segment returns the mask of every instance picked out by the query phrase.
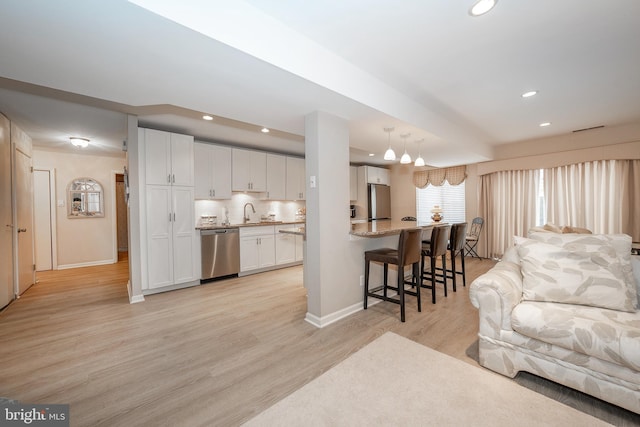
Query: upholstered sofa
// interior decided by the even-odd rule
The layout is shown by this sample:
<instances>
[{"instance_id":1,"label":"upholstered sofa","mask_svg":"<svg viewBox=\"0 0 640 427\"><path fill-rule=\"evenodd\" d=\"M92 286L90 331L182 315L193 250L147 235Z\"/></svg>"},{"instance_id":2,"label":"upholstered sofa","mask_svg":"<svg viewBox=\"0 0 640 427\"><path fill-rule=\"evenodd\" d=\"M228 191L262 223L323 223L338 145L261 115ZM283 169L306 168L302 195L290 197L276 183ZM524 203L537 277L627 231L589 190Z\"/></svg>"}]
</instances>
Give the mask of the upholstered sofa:
<instances>
[{"instance_id":1,"label":"upholstered sofa","mask_svg":"<svg viewBox=\"0 0 640 427\"><path fill-rule=\"evenodd\" d=\"M640 414L640 315L638 311L640 290L640 256L631 255L631 237L624 235L595 235L530 232L528 238L515 238L515 244L491 270L476 279L470 287L470 297L474 306L479 309L479 361L482 366L512 378L520 371L529 372L580 391Z\"/></svg>"}]
</instances>

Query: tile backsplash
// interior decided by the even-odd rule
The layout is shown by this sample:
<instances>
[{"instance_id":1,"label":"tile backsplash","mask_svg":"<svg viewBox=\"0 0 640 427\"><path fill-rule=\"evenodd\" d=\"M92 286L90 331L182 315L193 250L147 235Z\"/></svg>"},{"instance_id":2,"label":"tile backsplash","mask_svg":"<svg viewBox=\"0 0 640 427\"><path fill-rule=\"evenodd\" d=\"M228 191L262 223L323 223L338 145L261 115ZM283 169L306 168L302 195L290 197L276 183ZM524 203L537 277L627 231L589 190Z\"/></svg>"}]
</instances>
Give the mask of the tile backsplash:
<instances>
[{"instance_id":1,"label":"tile backsplash","mask_svg":"<svg viewBox=\"0 0 640 427\"><path fill-rule=\"evenodd\" d=\"M260 220L261 215L275 214L275 220L280 221L291 221L295 220L297 210L305 207L305 201L283 201L263 200L258 197L260 193L238 193L233 195L231 199L225 200L195 200L195 221L196 225L200 225L200 217L203 215L216 215L218 224L221 224L225 218L225 208L228 208L230 222L234 224L243 222L243 210L246 203L252 203L257 213L253 213L250 207L246 207L252 221L256 221Z\"/></svg>"}]
</instances>

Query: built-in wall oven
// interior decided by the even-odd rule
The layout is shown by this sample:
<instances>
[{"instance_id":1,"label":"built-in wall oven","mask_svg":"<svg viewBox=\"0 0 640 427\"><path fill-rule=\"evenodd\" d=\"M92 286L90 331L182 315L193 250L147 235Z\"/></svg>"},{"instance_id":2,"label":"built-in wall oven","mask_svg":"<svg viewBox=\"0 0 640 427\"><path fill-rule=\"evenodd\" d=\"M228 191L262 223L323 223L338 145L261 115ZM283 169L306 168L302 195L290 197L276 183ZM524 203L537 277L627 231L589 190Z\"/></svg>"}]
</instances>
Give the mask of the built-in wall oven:
<instances>
[{"instance_id":1,"label":"built-in wall oven","mask_svg":"<svg viewBox=\"0 0 640 427\"><path fill-rule=\"evenodd\" d=\"M228 276L237 275L240 270L240 255L239 232L239 228L221 228L219 229L201 230L202 281Z\"/></svg>"}]
</instances>

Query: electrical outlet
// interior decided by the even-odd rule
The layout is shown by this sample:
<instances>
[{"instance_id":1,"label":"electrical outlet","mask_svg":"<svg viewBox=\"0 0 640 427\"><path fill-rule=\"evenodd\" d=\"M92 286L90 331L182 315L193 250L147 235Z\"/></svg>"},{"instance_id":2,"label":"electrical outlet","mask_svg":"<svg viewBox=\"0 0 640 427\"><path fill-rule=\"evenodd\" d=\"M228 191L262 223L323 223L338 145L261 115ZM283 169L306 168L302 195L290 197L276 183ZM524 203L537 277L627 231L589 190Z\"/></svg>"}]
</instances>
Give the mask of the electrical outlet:
<instances>
[{"instance_id":1,"label":"electrical outlet","mask_svg":"<svg viewBox=\"0 0 640 427\"><path fill-rule=\"evenodd\" d=\"M359 281L360 285L360 287L363 287L364 285L364 275L360 275Z\"/></svg>"}]
</instances>

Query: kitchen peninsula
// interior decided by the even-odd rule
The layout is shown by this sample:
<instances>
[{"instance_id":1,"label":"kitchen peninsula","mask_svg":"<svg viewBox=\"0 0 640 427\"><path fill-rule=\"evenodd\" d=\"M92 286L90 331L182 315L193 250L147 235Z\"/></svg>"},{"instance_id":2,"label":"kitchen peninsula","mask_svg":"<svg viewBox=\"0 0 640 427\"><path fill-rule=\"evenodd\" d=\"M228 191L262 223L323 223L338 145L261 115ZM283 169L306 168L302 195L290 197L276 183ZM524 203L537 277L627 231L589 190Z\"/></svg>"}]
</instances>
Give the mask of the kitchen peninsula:
<instances>
[{"instance_id":1,"label":"kitchen peninsula","mask_svg":"<svg viewBox=\"0 0 640 427\"><path fill-rule=\"evenodd\" d=\"M365 237L380 237L396 235L400 234L403 229L422 228L426 231L430 231L434 226L447 225L447 222L433 222L385 220L375 220L377 221L363 222L355 222L351 224L351 229L350 233L352 236Z\"/></svg>"}]
</instances>

